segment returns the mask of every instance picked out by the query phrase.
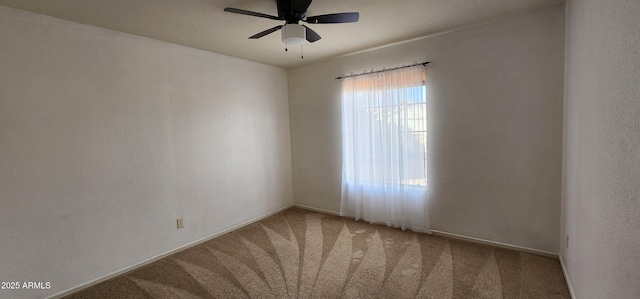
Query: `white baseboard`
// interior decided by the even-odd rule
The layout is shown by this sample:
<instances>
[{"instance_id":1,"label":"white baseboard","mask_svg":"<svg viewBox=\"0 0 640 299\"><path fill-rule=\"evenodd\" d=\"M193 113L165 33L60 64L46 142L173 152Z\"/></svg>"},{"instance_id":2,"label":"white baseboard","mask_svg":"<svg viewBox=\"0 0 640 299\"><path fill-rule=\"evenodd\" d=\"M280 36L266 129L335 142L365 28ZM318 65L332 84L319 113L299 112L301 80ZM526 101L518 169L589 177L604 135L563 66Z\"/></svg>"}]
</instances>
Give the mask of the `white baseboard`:
<instances>
[{"instance_id":1,"label":"white baseboard","mask_svg":"<svg viewBox=\"0 0 640 299\"><path fill-rule=\"evenodd\" d=\"M561 266L565 279L571 298L574 299L576 298L575 294L573 290L572 286L564 261L561 254L560 256L559 254L559 258Z\"/></svg>"},{"instance_id":2,"label":"white baseboard","mask_svg":"<svg viewBox=\"0 0 640 299\"><path fill-rule=\"evenodd\" d=\"M326 210L308 206L298 204L294 204L294 207L296 207L307 210L319 212L332 215L339 216L340 216L340 213L335 211Z\"/></svg>"},{"instance_id":3,"label":"white baseboard","mask_svg":"<svg viewBox=\"0 0 640 299\"><path fill-rule=\"evenodd\" d=\"M466 241L488 245L509 249L540 255L554 258L558 258L559 256L557 253L541 250L526 247L504 243L495 241L488 240L472 237L451 233L435 230L431 230L432 234L437 235L443 236Z\"/></svg>"},{"instance_id":4,"label":"white baseboard","mask_svg":"<svg viewBox=\"0 0 640 299\"><path fill-rule=\"evenodd\" d=\"M63 297L79 291L97 284L117 276L128 272L151 263L187 248L197 245L232 231L246 226L271 216L293 207L293 205L289 205L268 214L254 218L233 226L226 228L219 232L184 245L135 264L116 271L83 284L47 297L50 299Z\"/></svg>"}]
</instances>

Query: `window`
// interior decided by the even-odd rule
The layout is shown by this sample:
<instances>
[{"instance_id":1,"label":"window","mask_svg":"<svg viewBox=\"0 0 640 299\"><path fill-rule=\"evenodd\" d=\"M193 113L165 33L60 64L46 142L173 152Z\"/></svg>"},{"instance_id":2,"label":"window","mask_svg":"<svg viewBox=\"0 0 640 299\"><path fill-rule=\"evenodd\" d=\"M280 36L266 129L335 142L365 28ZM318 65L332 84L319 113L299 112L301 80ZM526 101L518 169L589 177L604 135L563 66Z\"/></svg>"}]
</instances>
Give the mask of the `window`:
<instances>
[{"instance_id":1,"label":"window","mask_svg":"<svg viewBox=\"0 0 640 299\"><path fill-rule=\"evenodd\" d=\"M426 87L422 86L403 88L395 88L388 90L376 90L377 95L374 99L358 101L356 109L362 110L358 117L364 119L364 125L354 133L359 141L365 140L370 141L368 135L372 134L376 144L371 144L371 148L364 146L362 155L353 156L355 164L363 165L362 171L373 175L371 176L359 176L362 184L380 185L385 184L390 179L398 180L398 184L410 186L426 186L426 152L427 142L426 101ZM385 175L385 169L391 169L403 162L406 169L396 175L391 176ZM356 93L356 98L363 99L368 98L364 91Z\"/></svg>"}]
</instances>

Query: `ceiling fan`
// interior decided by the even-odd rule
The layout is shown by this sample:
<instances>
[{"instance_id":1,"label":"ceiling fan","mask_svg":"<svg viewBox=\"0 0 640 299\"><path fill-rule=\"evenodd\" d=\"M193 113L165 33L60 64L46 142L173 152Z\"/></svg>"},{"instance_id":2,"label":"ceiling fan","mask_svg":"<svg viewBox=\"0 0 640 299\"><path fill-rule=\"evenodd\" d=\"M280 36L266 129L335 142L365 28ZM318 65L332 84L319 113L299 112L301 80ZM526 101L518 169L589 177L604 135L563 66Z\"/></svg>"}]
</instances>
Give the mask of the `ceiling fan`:
<instances>
[{"instance_id":1,"label":"ceiling fan","mask_svg":"<svg viewBox=\"0 0 640 299\"><path fill-rule=\"evenodd\" d=\"M349 12L328 14L313 16L307 16L306 11L313 0L277 0L277 6L278 16L271 15L229 7L225 8L224 11L251 16L264 18L281 21L285 21L285 24L268 29L249 37L249 39L257 39L282 29L282 39L285 44L301 44L307 41L311 43L315 42L321 39L320 35L305 25L300 25L299 22L314 24L345 23L357 22L359 18L359 12Z\"/></svg>"}]
</instances>

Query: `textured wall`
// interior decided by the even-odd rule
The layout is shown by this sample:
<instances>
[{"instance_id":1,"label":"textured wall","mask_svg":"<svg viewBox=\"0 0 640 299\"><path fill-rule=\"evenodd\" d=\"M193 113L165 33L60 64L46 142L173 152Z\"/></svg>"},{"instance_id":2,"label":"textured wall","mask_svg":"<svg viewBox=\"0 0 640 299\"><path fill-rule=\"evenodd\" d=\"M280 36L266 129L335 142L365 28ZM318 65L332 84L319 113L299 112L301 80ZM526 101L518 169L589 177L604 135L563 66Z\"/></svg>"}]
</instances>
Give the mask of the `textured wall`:
<instances>
[{"instance_id":1,"label":"textured wall","mask_svg":"<svg viewBox=\"0 0 640 299\"><path fill-rule=\"evenodd\" d=\"M341 148L340 81L333 78L347 73L425 61L435 61L427 67L429 98L429 197L431 204L430 216L432 229L553 252L559 251L562 138L562 112L564 49L564 7L556 7L547 10L479 26L289 70L289 90L295 203L333 211L339 211L341 180Z\"/></svg>"},{"instance_id":2,"label":"textured wall","mask_svg":"<svg viewBox=\"0 0 640 299\"><path fill-rule=\"evenodd\" d=\"M292 192L287 89L287 72L283 69L15 10L0 5L0 281L24 281L51 282L51 289L44 291L0 291L0 298L38 298L68 289L292 204ZM177 217L184 217L185 229L175 230Z\"/></svg>"},{"instance_id":3,"label":"textured wall","mask_svg":"<svg viewBox=\"0 0 640 299\"><path fill-rule=\"evenodd\" d=\"M567 15L565 111L565 137L562 218L563 235L569 235L568 249L565 245L561 252L576 298L640 298L640 49L640 1L615 1L585 0L581 1L568 1L566 9Z\"/></svg>"}]
</instances>

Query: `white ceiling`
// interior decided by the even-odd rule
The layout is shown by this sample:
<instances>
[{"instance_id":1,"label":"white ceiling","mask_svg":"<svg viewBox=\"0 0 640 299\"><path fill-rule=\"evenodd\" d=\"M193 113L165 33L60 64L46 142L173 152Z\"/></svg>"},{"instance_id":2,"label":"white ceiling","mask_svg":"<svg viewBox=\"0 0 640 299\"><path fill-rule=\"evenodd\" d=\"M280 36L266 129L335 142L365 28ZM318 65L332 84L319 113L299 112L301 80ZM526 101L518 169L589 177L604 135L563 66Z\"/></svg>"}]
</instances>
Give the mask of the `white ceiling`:
<instances>
[{"instance_id":1,"label":"white ceiling","mask_svg":"<svg viewBox=\"0 0 640 299\"><path fill-rule=\"evenodd\" d=\"M293 67L325 59L453 29L480 22L563 4L566 0L314 0L306 13L310 16L330 13L357 11L361 13L359 23L343 24L312 24L308 26L321 35L322 39L314 43L304 45L304 59L300 59L300 50L297 45L285 53L280 31L256 40L248 40L249 36L284 22L223 12L224 7L233 7L277 16L276 0L0 0L0 4L54 17L124 32L281 67Z\"/></svg>"}]
</instances>

